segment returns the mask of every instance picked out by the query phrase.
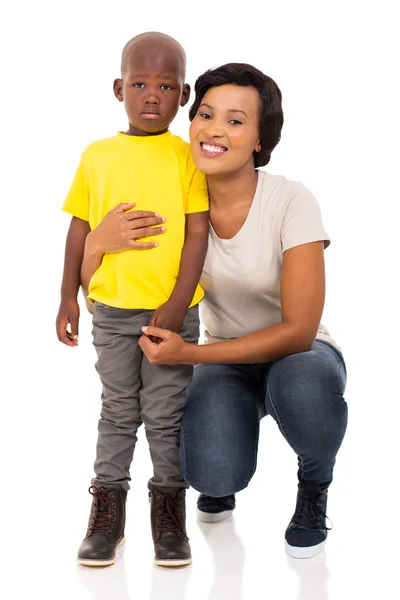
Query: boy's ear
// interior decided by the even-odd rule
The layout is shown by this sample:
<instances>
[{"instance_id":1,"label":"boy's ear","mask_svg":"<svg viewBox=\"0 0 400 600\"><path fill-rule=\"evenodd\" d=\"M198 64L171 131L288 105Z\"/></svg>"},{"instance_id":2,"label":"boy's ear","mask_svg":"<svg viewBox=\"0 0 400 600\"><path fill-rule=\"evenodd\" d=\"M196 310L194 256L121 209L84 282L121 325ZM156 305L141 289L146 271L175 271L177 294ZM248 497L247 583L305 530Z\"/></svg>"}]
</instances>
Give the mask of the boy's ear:
<instances>
[{"instance_id":1,"label":"boy's ear","mask_svg":"<svg viewBox=\"0 0 400 600\"><path fill-rule=\"evenodd\" d=\"M113 86L115 97L121 102L123 101L122 84L122 79L115 79Z\"/></svg>"},{"instance_id":2,"label":"boy's ear","mask_svg":"<svg viewBox=\"0 0 400 600\"><path fill-rule=\"evenodd\" d=\"M182 107L186 105L189 99L190 95L191 89L189 84L185 83L183 86L183 89L181 97L180 106Z\"/></svg>"}]
</instances>

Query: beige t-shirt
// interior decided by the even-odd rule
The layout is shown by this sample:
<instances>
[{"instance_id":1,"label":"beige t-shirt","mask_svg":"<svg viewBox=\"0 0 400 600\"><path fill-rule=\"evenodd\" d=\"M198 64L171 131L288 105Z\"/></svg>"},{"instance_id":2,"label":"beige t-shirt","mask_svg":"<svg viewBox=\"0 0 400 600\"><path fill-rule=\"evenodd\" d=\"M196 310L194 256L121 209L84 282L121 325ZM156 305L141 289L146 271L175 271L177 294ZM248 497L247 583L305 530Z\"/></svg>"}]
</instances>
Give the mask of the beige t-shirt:
<instances>
[{"instance_id":1,"label":"beige t-shirt","mask_svg":"<svg viewBox=\"0 0 400 600\"><path fill-rule=\"evenodd\" d=\"M301 244L317 241L325 241L325 248L331 243L322 223L321 213L317 201L308 189L300 183L286 180L283 176L272 175L264 171L258 171L258 181L255 196L246 220L239 232L231 239L220 239L210 225L208 251L200 283L206 294L200 305L202 323L205 329L204 336L205 344L243 336L281 322L280 280L284 251ZM316 337L337 346L325 327L321 324Z\"/></svg>"}]
</instances>

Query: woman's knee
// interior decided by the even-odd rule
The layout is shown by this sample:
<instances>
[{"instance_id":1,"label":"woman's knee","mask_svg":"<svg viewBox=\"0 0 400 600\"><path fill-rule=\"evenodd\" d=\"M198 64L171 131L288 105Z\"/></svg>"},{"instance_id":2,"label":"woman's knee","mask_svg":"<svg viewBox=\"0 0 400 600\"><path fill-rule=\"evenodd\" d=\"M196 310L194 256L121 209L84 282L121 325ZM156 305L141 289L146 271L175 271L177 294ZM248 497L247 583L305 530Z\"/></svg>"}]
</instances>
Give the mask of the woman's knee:
<instances>
[{"instance_id":1,"label":"woman's knee","mask_svg":"<svg viewBox=\"0 0 400 600\"><path fill-rule=\"evenodd\" d=\"M196 367L195 377L188 390L188 398L181 426L181 472L186 481L195 489L207 495L217 497L229 495L245 488L254 472L258 440L258 418L257 407L252 388L228 366L209 366Z\"/></svg>"},{"instance_id":2,"label":"woman's knee","mask_svg":"<svg viewBox=\"0 0 400 600\"><path fill-rule=\"evenodd\" d=\"M186 428L186 422L182 422L180 450L182 475L189 485L201 493L215 497L226 496L238 492L247 486L255 470L258 435L241 437L224 430L223 425L218 435L207 435L207 424L204 429L200 428L194 433L189 434Z\"/></svg>"},{"instance_id":3,"label":"woman's knee","mask_svg":"<svg viewBox=\"0 0 400 600\"><path fill-rule=\"evenodd\" d=\"M200 461L188 461L181 451L181 473L186 482L194 489L203 494L213 497L222 497L234 494L246 488L253 474L254 469L244 470L237 468L233 465L225 465L221 463L218 464L215 460L210 463L208 468L202 468Z\"/></svg>"}]
</instances>

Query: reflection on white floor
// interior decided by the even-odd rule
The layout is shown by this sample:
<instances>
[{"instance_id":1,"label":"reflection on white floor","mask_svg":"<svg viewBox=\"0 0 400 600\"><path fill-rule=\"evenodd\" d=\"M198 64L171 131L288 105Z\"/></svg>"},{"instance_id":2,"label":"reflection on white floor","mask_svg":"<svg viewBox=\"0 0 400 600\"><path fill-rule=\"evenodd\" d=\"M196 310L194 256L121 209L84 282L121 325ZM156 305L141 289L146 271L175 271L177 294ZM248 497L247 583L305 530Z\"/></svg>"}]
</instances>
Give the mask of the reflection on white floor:
<instances>
[{"instance_id":1,"label":"reflection on white floor","mask_svg":"<svg viewBox=\"0 0 400 600\"><path fill-rule=\"evenodd\" d=\"M3 542L7 562L0 583L0 597L9 600L25 600L33 596L45 600L253 600L362 600L375 597L398 600L400 585L397 577L396 534L397 523L390 520L398 510L396 493L388 493L389 483L395 477L397 461L392 449L396 424L388 421L378 446L371 447L370 433L376 425L372 412L364 413L359 406L352 410L352 423L337 462L335 479L329 494L328 513L334 527L328 537L326 553L314 559L303 561L287 558L284 549L284 532L294 510L297 488L296 459L270 418L262 421L257 472L247 489L238 494L235 515L225 522L206 524L196 522L196 491L189 490L187 498L187 527L192 548L193 564L189 567L171 570L154 566L146 482L152 472L145 435L141 430L131 471L132 479L127 505L126 542L114 566L98 569L79 567L76 563L77 550L86 530L91 498L87 491L90 481L96 437L96 424L99 407L97 375L91 371L93 358L88 346L87 354L77 358L64 352L59 374L55 369L56 382L71 367L81 383L78 396L67 386L49 386L42 405L48 421L59 425L39 431L43 443L39 444L37 432L27 426L35 418L27 410L25 435L32 452L27 454L24 469L25 479L12 498L11 508L4 512L6 533Z\"/></svg>"},{"instance_id":2,"label":"reflection on white floor","mask_svg":"<svg viewBox=\"0 0 400 600\"><path fill-rule=\"evenodd\" d=\"M299 561L285 556L283 533L293 511L296 493L295 466L291 452L281 441L272 423L263 425L263 440L259 448L264 454L260 457L257 475L248 489L238 495L237 509L233 518L221 523L209 524L196 522L195 506L197 494L191 489L188 494L188 531L192 546L193 564L187 568L167 569L154 566L145 475L150 467L144 437L136 455L141 482L133 479L127 507L126 543L119 553L115 566L97 569L81 567L75 564L76 552L85 530L91 499L84 489L79 490L77 484L70 484L67 490L49 486L48 492L53 499L46 520L42 514L42 534L31 538L31 560L19 566L20 575L15 576L14 594L6 598L29 598L33 589L42 599L109 600L251 600L257 598L270 598L274 600L350 600L374 597L397 598L398 583L392 581L394 574L394 557L373 552L368 546L365 506L358 511L359 498L349 477L337 476L336 490L332 489L328 512L335 526L329 535L326 552L315 559ZM348 504L344 499L344 489L348 495ZM374 529L374 536L380 536L379 531ZM276 456L274 462L266 459ZM84 479L82 470L78 479Z\"/></svg>"}]
</instances>

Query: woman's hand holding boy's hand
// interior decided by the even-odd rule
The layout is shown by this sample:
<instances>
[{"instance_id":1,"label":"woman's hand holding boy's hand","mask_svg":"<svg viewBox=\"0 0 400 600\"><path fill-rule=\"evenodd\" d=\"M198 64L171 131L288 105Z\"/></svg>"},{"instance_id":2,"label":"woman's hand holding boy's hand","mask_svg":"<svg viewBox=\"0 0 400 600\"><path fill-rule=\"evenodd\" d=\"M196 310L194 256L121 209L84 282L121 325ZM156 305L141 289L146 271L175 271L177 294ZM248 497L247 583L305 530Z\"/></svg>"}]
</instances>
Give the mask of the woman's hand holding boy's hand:
<instances>
[{"instance_id":1,"label":"woman's hand holding boy's hand","mask_svg":"<svg viewBox=\"0 0 400 600\"><path fill-rule=\"evenodd\" d=\"M169 300L157 308L152 315L148 325L171 331L177 333L179 333L182 327L186 312L186 307L179 306ZM159 340L154 338L152 341L157 343Z\"/></svg>"}]
</instances>

